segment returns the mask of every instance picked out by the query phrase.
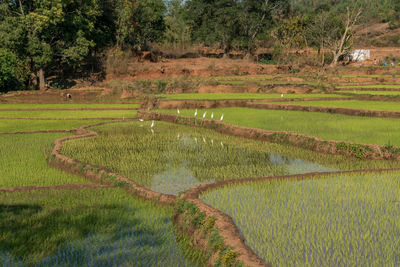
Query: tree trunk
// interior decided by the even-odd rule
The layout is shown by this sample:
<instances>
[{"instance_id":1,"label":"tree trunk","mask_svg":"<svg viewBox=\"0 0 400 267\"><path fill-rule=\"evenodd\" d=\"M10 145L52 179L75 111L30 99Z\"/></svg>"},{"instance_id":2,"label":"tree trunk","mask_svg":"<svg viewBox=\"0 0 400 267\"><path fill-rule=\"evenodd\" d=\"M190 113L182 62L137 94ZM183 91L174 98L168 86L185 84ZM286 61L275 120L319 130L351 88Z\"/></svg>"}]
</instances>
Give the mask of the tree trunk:
<instances>
[{"instance_id":1,"label":"tree trunk","mask_svg":"<svg viewBox=\"0 0 400 267\"><path fill-rule=\"evenodd\" d=\"M42 68L38 71L39 83L39 88L40 90L44 90L46 89L45 82L44 70Z\"/></svg>"}]
</instances>

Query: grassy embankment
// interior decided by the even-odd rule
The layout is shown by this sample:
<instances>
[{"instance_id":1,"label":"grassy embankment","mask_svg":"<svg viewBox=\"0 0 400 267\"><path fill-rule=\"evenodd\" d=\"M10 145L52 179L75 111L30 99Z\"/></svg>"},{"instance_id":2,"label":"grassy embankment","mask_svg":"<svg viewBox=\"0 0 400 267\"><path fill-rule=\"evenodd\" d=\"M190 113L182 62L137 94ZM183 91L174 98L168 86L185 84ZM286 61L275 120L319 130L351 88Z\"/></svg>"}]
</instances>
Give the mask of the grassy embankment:
<instances>
[{"instance_id":1,"label":"grassy embankment","mask_svg":"<svg viewBox=\"0 0 400 267\"><path fill-rule=\"evenodd\" d=\"M222 113L224 116L224 121L228 123L247 127L278 131L289 131L318 137L324 139L331 140L348 141L358 143L400 146L400 125L398 119L382 118L371 118L314 112L289 111L240 108L221 108L217 109L197 110L200 118L205 111L208 111L206 116L209 120L212 112L215 119L219 119ZM190 116L194 116L194 110L181 110L181 115ZM176 114L176 110L160 110L160 112Z\"/></svg>"},{"instance_id":2,"label":"grassy embankment","mask_svg":"<svg viewBox=\"0 0 400 267\"><path fill-rule=\"evenodd\" d=\"M256 182L237 185L229 185L206 193L200 197L206 203L230 215L243 234L247 244L264 260L274 266L398 266L400 262L399 244L400 240L400 223L398 211L400 207L400 181L398 172L382 174L353 174L298 181L281 181L277 180L262 182Z\"/></svg>"},{"instance_id":3,"label":"grassy embankment","mask_svg":"<svg viewBox=\"0 0 400 267\"><path fill-rule=\"evenodd\" d=\"M39 111L0 111L0 117L5 117L7 118L14 117L45 118L55 118L59 119L66 118L70 119L77 118L109 118L107 117L114 118L132 118L136 116L137 110L62 110L58 111L48 110L41 110Z\"/></svg>"},{"instance_id":4,"label":"grassy embankment","mask_svg":"<svg viewBox=\"0 0 400 267\"><path fill-rule=\"evenodd\" d=\"M43 109L80 109L80 108L84 109L97 108L95 109L108 108L130 108L134 109L139 107L139 104L1 104L0 106L0 110L3 109L38 109L36 108Z\"/></svg>"},{"instance_id":5,"label":"grassy embankment","mask_svg":"<svg viewBox=\"0 0 400 267\"><path fill-rule=\"evenodd\" d=\"M396 96L396 97L400 96L400 91L364 91L365 90L357 91L356 90L350 91L344 90L339 92L352 94L359 95L374 95L391 96ZM399 89L400 90L400 86Z\"/></svg>"}]
</instances>

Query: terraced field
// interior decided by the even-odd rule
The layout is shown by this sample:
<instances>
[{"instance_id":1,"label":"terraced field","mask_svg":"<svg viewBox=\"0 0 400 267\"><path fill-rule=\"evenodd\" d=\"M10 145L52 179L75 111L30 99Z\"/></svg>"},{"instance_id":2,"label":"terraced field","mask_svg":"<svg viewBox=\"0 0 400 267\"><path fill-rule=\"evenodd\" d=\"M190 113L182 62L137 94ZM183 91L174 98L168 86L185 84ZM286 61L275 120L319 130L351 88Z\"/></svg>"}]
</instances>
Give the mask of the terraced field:
<instances>
[{"instance_id":1,"label":"terraced field","mask_svg":"<svg viewBox=\"0 0 400 267\"><path fill-rule=\"evenodd\" d=\"M350 100L341 101L339 100L332 100L330 101L302 101L274 102L277 104L287 104L298 105L311 106L332 107L343 108L362 109L372 110L395 111L400 111L400 104L395 102L372 101Z\"/></svg>"},{"instance_id":2,"label":"terraced field","mask_svg":"<svg viewBox=\"0 0 400 267\"><path fill-rule=\"evenodd\" d=\"M342 95L330 94L282 94L267 94L263 94L259 93L255 94L245 93L209 93L205 94L189 93L184 94L166 94L158 95L158 97L163 98L170 100L219 100L242 99L275 99L284 98L282 99L289 98L329 98L346 97Z\"/></svg>"}]
</instances>

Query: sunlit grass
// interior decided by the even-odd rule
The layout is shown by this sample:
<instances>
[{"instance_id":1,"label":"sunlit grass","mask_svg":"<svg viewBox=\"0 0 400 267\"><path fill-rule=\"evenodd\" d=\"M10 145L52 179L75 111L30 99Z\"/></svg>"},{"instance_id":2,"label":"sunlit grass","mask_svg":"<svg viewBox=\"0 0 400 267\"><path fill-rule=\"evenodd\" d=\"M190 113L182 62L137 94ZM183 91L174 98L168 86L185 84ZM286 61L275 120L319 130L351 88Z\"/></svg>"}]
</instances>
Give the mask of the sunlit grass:
<instances>
[{"instance_id":1,"label":"sunlit grass","mask_svg":"<svg viewBox=\"0 0 400 267\"><path fill-rule=\"evenodd\" d=\"M376 89L383 88L389 88L391 89L396 88L400 89L400 85L391 85L381 84L378 84L374 85L353 85L337 86L336 88L340 89L344 89L361 88L367 88L365 89L372 88L378 88Z\"/></svg>"},{"instance_id":2,"label":"sunlit grass","mask_svg":"<svg viewBox=\"0 0 400 267\"><path fill-rule=\"evenodd\" d=\"M33 186L72 184L81 184L90 183L89 181L81 177L69 174L65 172L49 167L45 160L44 149L49 148L51 143L58 138L69 134L64 133L36 134L14 135L0 135L0 187Z\"/></svg>"},{"instance_id":3,"label":"sunlit grass","mask_svg":"<svg viewBox=\"0 0 400 267\"><path fill-rule=\"evenodd\" d=\"M395 145L400 146L400 124L398 119L386 118L372 118L315 112L271 110L244 108L221 108L217 109L197 110L201 117L204 111L207 111L208 120L212 111L216 119L220 118L221 114L225 115L224 120L225 122L237 125L277 131L289 131L319 137L323 139L346 141L369 144L389 145ZM181 115L189 116L193 116L195 110L181 110ZM162 110L161 112L176 114L176 110Z\"/></svg>"},{"instance_id":4,"label":"sunlit grass","mask_svg":"<svg viewBox=\"0 0 400 267\"><path fill-rule=\"evenodd\" d=\"M136 110L69 110L55 111L51 110L37 111L0 111L0 117L4 117L8 118L11 117L15 117L46 118L104 118L111 117L124 118L122 117L128 118L132 118L136 116L137 112Z\"/></svg>"},{"instance_id":5,"label":"sunlit grass","mask_svg":"<svg viewBox=\"0 0 400 267\"><path fill-rule=\"evenodd\" d=\"M348 100L342 101L334 100L332 101L301 101L279 102L274 102L274 104L288 104L308 106L334 107L347 108L358 109L377 110L400 111L400 104L396 102L378 101L370 101L352 100Z\"/></svg>"},{"instance_id":6,"label":"sunlit grass","mask_svg":"<svg viewBox=\"0 0 400 267\"><path fill-rule=\"evenodd\" d=\"M103 121L101 120L68 120L64 121L50 120L32 120L26 119L28 120L22 119L0 119L0 132L8 132L29 131L33 131L56 130L67 130L78 127L84 125L95 124Z\"/></svg>"},{"instance_id":7,"label":"sunlit grass","mask_svg":"<svg viewBox=\"0 0 400 267\"><path fill-rule=\"evenodd\" d=\"M339 91L343 93L348 93L360 95L377 95L394 96L398 96L400 95L400 91L370 91L358 90L360 91L352 90L354 91L347 90L349 91L344 90L343 91ZM400 87L399 88L400 90Z\"/></svg>"},{"instance_id":8,"label":"sunlit grass","mask_svg":"<svg viewBox=\"0 0 400 267\"><path fill-rule=\"evenodd\" d=\"M200 197L205 202L231 216L243 235L246 243L264 260L274 266L399 266L400 262L399 246L400 242L400 185L399 172L382 174L353 174L298 181L271 181L250 183L239 185L229 185L206 193Z\"/></svg>"},{"instance_id":9,"label":"sunlit grass","mask_svg":"<svg viewBox=\"0 0 400 267\"><path fill-rule=\"evenodd\" d=\"M283 97L279 94L274 94L252 93L187 93L183 94L162 94L157 96L170 100L214 100L237 99L271 99L284 98L282 99L289 98L317 98L340 97L347 97L342 95L328 94L284 94Z\"/></svg>"},{"instance_id":10,"label":"sunlit grass","mask_svg":"<svg viewBox=\"0 0 400 267\"><path fill-rule=\"evenodd\" d=\"M78 108L76 109L83 108L135 108L139 107L139 104L1 104L0 106L0 110L3 109L35 109L39 108L44 109L71 109Z\"/></svg>"}]
</instances>

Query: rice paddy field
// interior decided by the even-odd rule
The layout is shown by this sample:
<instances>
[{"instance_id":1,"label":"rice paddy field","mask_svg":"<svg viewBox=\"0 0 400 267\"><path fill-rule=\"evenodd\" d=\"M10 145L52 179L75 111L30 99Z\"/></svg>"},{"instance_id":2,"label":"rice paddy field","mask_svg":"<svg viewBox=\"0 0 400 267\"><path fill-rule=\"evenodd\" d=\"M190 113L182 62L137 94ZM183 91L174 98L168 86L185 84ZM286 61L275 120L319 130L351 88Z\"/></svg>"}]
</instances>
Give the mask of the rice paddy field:
<instances>
[{"instance_id":1,"label":"rice paddy field","mask_svg":"<svg viewBox=\"0 0 400 267\"><path fill-rule=\"evenodd\" d=\"M98 108L96 109L105 108L138 108L140 104L1 104L0 106L0 110L3 109L38 109L36 108L45 109L83 109Z\"/></svg>"},{"instance_id":2,"label":"rice paddy field","mask_svg":"<svg viewBox=\"0 0 400 267\"><path fill-rule=\"evenodd\" d=\"M391 168L400 165L396 162L386 161L365 161L338 156L327 156L295 148L222 135L211 130L201 129L161 122L156 122L152 133L150 127L150 122L131 122L98 126L93 129L101 134L95 138L70 140L64 144L62 153L70 157L95 165L104 166L113 171L122 174L136 182L155 191L175 195L197 185L210 182L251 177L275 176L313 172L322 172L368 168Z\"/></svg>"},{"instance_id":3,"label":"rice paddy field","mask_svg":"<svg viewBox=\"0 0 400 267\"><path fill-rule=\"evenodd\" d=\"M107 117L114 118L132 118L136 116L137 110L61 110L57 111L49 110L30 110L28 111L0 111L0 117L7 118L19 117L24 118L50 118L61 119L66 118L64 119L83 118L109 118Z\"/></svg>"},{"instance_id":4,"label":"rice paddy field","mask_svg":"<svg viewBox=\"0 0 400 267\"><path fill-rule=\"evenodd\" d=\"M251 99L269 99L290 98L288 99L297 98L320 98L345 97L347 96L332 94L284 94L283 97L279 94L273 94L251 93L187 93L183 94L165 94L157 95L158 97L169 100L216 100Z\"/></svg>"},{"instance_id":5,"label":"rice paddy field","mask_svg":"<svg viewBox=\"0 0 400 267\"><path fill-rule=\"evenodd\" d=\"M216 120L220 119L220 115L224 114L224 121L231 124L255 128L278 131L289 131L318 137L324 139L330 140L349 141L357 143L387 145L400 145L400 125L398 119L384 118L372 118L314 112L270 110L257 109L234 107L235 108L201 109L197 110L201 117L207 111L206 116L209 120L212 112ZM194 116L195 110L180 110L181 115L190 116ZM159 110L162 112L176 114L177 110Z\"/></svg>"},{"instance_id":6,"label":"rice paddy field","mask_svg":"<svg viewBox=\"0 0 400 267\"><path fill-rule=\"evenodd\" d=\"M199 185L222 181L271 176L299 175L297 179L274 179L241 183L230 183L202 193L200 200L230 216L243 236L246 244L270 266L400 266L400 171L341 173L350 170L400 168L400 162L387 160L363 160L351 157L318 153L287 145L281 145L224 135L211 130L157 121L151 127L152 121L126 121L90 127L100 135L94 137L69 140L63 143L61 154L86 163L104 167L156 192L177 195ZM87 179L52 167L46 163L44 151L58 138L75 133L50 133L0 134L0 266L206 266L207 255L189 246L193 239L178 232L172 221L174 206L144 200L128 193L125 187L113 186L99 187ZM289 131L329 139L371 144L400 146L400 126L398 119L371 118L314 112L268 110L234 107L236 108L198 109L198 116L218 120L224 115L224 121L230 124L277 131ZM41 119L0 119L0 132L60 130L68 130L117 118L136 118L136 109L138 104L100 104L0 104L0 117ZM347 97L333 94L284 94L281 103L380 110L400 110L395 102L348 100L322 101L327 97ZM168 100L281 99L281 94L218 93L212 94L173 94L158 95ZM269 81L273 76L257 77L214 77L218 82L244 85L250 81ZM48 186L52 188L7 192L12 187ZM285 98L313 98L320 99L313 101L284 101ZM194 116L194 109L180 109L180 115ZM155 110L176 115L177 110ZM310 178L306 173L320 173ZM89 110L113 108L117 110Z\"/></svg>"},{"instance_id":7,"label":"rice paddy field","mask_svg":"<svg viewBox=\"0 0 400 267\"><path fill-rule=\"evenodd\" d=\"M51 190L43 190L27 192L0 193L0 261L2 266L175 266L202 266L200 261L198 265L185 259L185 249L175 236L171 218L174 208L161 206L152 202L140 200L128 195L120 189L111 188L109 189Z\"/></svg>"},{"instance_id":8,"label":"rice paddy field","mask_svg":"<svg viewBox=\"0 0 400 267\"><path fill-rule=\"evenodd\" d=\"M330 101L300 101L280 102L276 102L276 104L288 104L299 105L310 106L333 107L346 108L359 109L377 110L386 111L400 111L400 104L396 102L371 101L349 100L341 101L339 100L334 100Z\"/></svg>"},{"instance_id":9,"label":"rice paddy field","mask_svg":"<svg viewBox=\"0 0 400 267\"><path fill-rule=\"evenodd\" d=\"M207 192L201 196L201 200L231 216L243 235L248 245L264 260L274 266L400 266L400 188L399 171L380 174L356 174L340 175L304 180L274 180L236 185L228 185L218 189Z\"/></svg>"},{"instance_id":10,"label":"rice paddy field","mask_svg":"<svg viewBox=\"0 0 400 267\"><path fill-rule=\"evenodd\" d=\"M400 89L400 85L396 84L392 85L382 84L377 84L375 85L348 85L338 86L335 88L340 89L355 89L359 88L368 89Z\"/></svg>"},{"instance_id":11,"label":"rice paddy field","mask_svg":"<svg viewBox=\"0 0 400 267\"><path fill-rule=\"evenodd\" d=\"M376 91L358 90L360 91L355 90L349 91L351 90L343 90L339 92L346 93L348 93L360 95L375 95L392 96L398 96L400 95L400 91ZM399 88L400 90L400 87Z\"/></svg>"}]
</instances>

